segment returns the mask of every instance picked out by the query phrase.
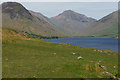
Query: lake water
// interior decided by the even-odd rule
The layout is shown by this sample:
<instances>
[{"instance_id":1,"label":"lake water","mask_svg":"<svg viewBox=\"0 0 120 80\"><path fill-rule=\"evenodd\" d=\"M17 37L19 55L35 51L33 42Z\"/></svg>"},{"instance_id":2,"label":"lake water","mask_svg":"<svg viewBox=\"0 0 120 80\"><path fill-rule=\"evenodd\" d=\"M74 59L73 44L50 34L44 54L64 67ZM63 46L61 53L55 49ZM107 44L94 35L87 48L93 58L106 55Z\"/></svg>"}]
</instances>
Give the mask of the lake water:
<instances>
[{"instance_id":1,"label":"lake water","mask_svg":"<svg viewBox=\"0 0 120 80\"><path fill-rule=\"evenodd\" d=\"M102 49L106 49L111 50L118 51L118 39L110 38L61 38L57 39L43 39L43 40L54 43L66 43L77 46L82 47L95 48Z\"/></svg>"}]
</instances>

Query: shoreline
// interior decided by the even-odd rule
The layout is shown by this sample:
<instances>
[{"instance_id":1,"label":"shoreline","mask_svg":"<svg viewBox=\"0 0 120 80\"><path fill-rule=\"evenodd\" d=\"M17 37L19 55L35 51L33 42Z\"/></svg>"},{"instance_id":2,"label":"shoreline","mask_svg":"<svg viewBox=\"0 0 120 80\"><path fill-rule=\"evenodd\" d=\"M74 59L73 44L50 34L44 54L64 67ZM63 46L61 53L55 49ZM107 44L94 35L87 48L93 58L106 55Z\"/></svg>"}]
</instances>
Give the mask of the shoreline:
<instances>
[{"instance_id":1,"label":"shoreline","mask_svg":"<svg viewBox=\"0 0 120 80\"><path fill-rule=\"evenodd\" d=\"M69 45L77 46L77 47L84 47L84 48L95 48L95 49L102 49L102 50L111 50L111 51L117 51L118 52L119 50L103 49L103 48L96 48L96 47L85 47L85 46L78 46L79 45L71 44L66 42L54 42L54 41L47 41L47 40L71 39L71 38L58 38L58 39L40 39L46 41L46 42L50 42L50 43L57 43L58 45L59 43L69 44ZM109 38L93 38L93 39L109 39ZM92 38L83 38L83 39L92 39ZM114 38L110 38L111 39L119 40ZM77 39L76 37L75 39ZM73 38L72 38L73 39ZM117 46L118 46L118 45Z\"/></svg>"}]
</instances>

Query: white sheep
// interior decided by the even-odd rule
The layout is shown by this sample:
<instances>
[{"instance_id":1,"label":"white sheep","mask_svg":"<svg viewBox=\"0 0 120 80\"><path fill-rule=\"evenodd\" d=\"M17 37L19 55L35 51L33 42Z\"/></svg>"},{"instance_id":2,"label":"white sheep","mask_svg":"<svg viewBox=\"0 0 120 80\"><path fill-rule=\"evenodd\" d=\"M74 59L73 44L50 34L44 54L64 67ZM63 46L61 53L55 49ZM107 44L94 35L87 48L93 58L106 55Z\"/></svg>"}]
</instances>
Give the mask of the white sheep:
<instances>
[{"instance_id":1,"label":"white sheep","mask_svg":"<svg viewBox=\"0 0 120 80\"><path fill-rule=\"evenodd\" d=\"M98 50L93 50L96 52Z\"/></svg>"},{"instance_id":2,"label":"white sheep","mask_svg":"<svg viewBox=\"0 0 120 80\"><path fill-rule=\"evenodd\" d=\"M116 68L116 66L112 66L115 68Z\"/></svg>"},{"instance_id":3,"label":"white sheep","mask_svg":"<svg viewBox=\"0 0 120 80\"><path fill-rule=\"evenodd\" d=\"M74 55L77 53L72 53Z\"/></svg>"},{"instance_id":4,"label":"white sheep","mask_svg":"<svg viewBox=\"0 0 120 80\"><path fill-rule=\"evenodd\" d=\"M55 55L56 55L56 53L52 53Z\"/></svg>"},{"instance_id":5,"label":"white sheep","mask_svg":"<svg viewBox=\"0 0 120 80\"><path fill-rule=\"evenodd\" d=\"M79 60L84 58L80 56L77 58Z\"/></svg>"}]
</instances>

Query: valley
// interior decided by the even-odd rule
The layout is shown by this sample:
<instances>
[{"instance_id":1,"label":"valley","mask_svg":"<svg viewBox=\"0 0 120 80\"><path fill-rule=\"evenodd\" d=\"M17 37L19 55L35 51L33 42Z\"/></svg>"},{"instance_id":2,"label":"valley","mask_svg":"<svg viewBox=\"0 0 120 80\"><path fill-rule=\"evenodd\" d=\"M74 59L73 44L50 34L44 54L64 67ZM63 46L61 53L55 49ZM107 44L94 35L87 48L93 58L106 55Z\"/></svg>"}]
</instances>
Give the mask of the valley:
<instances>
[{"instance_id":1,"label":"valley","mask_svg":"<svg viewBox=\"0 0 120 80\"><path fill-rule=\"evenodd\" d=\"M92 39L97 37L98 38L114 38L118 37L118 28L119 22L117 19L118 15L118 11L116 11L106 16L99 20L95 19L71 10L66 10L56 16L49 18L45 16L39 12L35 12L26 8L21 4L17 2L5 2L0 5L1 7L2 5L2 31L0 39L2 39L2 77L5 78L111 78L118 79L119 75L120 75L118 71L119 66L118 65L118 55L119 55L118 51L114 51L106 49L101 48L101 49L94 48L82 47L77 46L68 44L63 41L62 43L56 43L48 42L42 39L54 39L59 40L60 37L62 39L67 38L74 38L78 37L90 38ZM76 44L80 43L80 40L76 40ZM67 40L71 43L72 43L71 39ZM85 44L90 45L85 42L81 44ZM95 45L96 47L96 44L92 43L93 47ZM114 45L117 46L119 45Z\"/></svg>"}]
</instances>

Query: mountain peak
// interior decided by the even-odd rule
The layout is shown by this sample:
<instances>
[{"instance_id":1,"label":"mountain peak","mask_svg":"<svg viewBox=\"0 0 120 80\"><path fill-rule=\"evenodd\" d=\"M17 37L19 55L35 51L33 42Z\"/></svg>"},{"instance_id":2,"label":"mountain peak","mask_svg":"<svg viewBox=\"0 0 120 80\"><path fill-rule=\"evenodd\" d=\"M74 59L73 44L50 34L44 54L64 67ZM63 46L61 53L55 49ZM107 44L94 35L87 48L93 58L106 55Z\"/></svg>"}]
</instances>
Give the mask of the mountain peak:
<instances>
[{"instance_id":1,"label":"mountain peak","mask_svg":"<svg viewBox=\"0 0 120 80\"><path fill-rule=\"evenodd\" d=\"M19 3L17 2L4 2L3 4L2 2L2 6L3 8L8 7L21 6L23 6Z\"/></svg>"},{"instance_id":2,"label":"mountain peak","mask_svg":"<svg viewBox=\"0 0 120 80\"><path fill-rule=\"evenodd\" d=\"M92 22L97 21L95 19L88 17L82 14L80 14L71 10L67 10L63 12L57 16L56 17L56 18L61 19L65 19L76 20L80 22L82 21L83 22ZM55 17L54 16L54 18L55 18Z\"/></svg>"},{"instance_id":3,"label":"mountain peak","mask_svg":"<svg viewBox=\"0 0 120 80\"><path fill-rule=\"evenodd\" d=\"M71 10L70 10L66 10L63 12L75 12Z\"/></svg>"},{"instance_id":4,"label":"mountain peak","mask_svg":"<svg viewBox=\"0 0 120 80\"><path fill-rule=\"evenodd\" d=\"M21 18L26 18L32 20L32 16L26 8L19 3L15 2L6 2L2 3L2 12L10 15L11 20L12 19L20 17Z\"/></svg>"},{"instance_id":5,"label":"mountain peak","mask_svg":"<svg viewBox=\"0 0 120 80\"><path fill-rule=\"evenodd\" d=\"M63 15L64 14L68 14L66 15L70 14L68 15L72 14L70 15L77 13L78 15L78 13L71 10L66 10L61 13Z\"/></svg>"},{"instance_id":6,"label":"mountain peak","mask_svg":"<svg viewBox=\"0 0 120 80\"><path fill-rule=\"evenodd\" d=\"M15 2L3 2L2 5L5 4L19 4L21 3Z\"/></svg>"}]
</instances>

